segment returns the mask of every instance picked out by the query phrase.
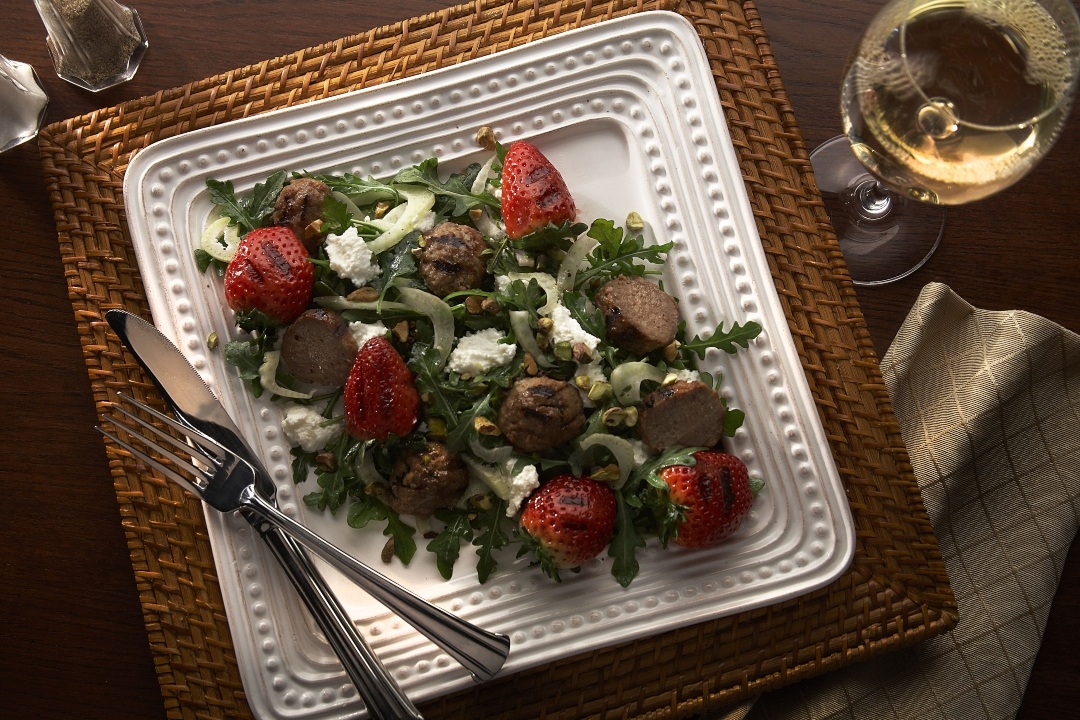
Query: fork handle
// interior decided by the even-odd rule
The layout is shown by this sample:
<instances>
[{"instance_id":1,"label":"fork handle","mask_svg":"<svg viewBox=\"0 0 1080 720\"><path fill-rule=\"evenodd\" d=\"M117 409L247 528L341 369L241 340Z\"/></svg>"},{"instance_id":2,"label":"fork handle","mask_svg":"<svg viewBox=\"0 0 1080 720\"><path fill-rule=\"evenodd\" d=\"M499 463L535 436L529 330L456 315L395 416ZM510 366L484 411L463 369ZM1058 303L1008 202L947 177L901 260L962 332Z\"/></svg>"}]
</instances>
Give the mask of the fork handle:
<instances>
[{"instance_id":1,"label":"fork handle","mask_svg":"<svg viewBox=\"0 0 1080 720\"><path fill-rule=\"evenodd\" d=\"M508 636L484 630L419 597L411 591L353 557L283 513L249 487L241 498L241 504L269 522L275 524L298 541L327 560L374 597L405 620L462 664L480 681L491 679L503 665L509 652L510 640Z\"/></svg>"},{"instance_id":2,"label":"fork handle","mask_svg":"<svg viewBox=\"0 0 1080 720\"><path fill-rule=\"evenodd\" d=\"M358 631L341 604L299 544L279 527L246 515L262 536L345 668L346 672L356 687L372 720L423 720L422 715L407 697Z\"/></svg>"}]
</instances>

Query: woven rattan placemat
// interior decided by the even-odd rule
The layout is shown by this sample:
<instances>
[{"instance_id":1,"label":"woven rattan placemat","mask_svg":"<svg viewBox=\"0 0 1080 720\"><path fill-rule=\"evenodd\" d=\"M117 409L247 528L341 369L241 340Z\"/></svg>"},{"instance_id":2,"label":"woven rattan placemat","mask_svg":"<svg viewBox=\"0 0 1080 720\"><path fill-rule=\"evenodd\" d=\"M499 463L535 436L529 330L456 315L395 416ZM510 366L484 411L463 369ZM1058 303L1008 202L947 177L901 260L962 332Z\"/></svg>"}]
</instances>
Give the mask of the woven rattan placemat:
<instances>
[{"instance_id":1,"label":"woven rattan placemat","mask_svg":"<svg viewBox=\"0 0 1080 720\"><path fill-rule=\"evenodd\" d=\"M161 404L143 373L125 355L103 319L105 310L120 307L150 317L124 218L121 179L133 154L158 139L429 70L608 18L651 9L674 9L695 23L709 57L772 273L853 509L857 547L852 569L829 586L791 601L570 658L423 704L427 718L682 718L948 630L956 623L956 605L856 299L812 178L810 165L756 8L751 1L610 0L479 1L350 37L49 126L39 140L63 260L95 399L100 410L120 392ZM249 718L200 505L176 487L113 455L110 464L167 712L174 718Z\"/></svg>"}]
</instances>

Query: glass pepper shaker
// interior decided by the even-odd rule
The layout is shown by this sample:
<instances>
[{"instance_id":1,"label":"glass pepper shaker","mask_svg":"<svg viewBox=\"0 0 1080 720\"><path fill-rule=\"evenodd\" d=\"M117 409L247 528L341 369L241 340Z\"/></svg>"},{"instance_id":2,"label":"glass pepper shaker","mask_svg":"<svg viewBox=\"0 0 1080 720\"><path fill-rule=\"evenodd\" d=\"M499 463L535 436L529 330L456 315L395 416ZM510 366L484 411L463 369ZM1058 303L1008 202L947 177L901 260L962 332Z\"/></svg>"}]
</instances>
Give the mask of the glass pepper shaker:
<instances>
[{"instance_id":1,"label":"glass pepper shaker","mask_svg":"<svg viewBox=\"0 0 1080 720\"><path fill-rule=\"evenodd\" d=\"M33 67L28 64L11 60L0 54L0 154L36 136L44 118L48 103L48 98Z\"/></svg>"},{"instance_id":2,"label":"glass pepper shaker","mask_svg":"<svg viewBox=\"0 0 1080 720\"><path fill-rule=\"evenodd\" d=\"M58 77L84 89L95 92L129 81L135 74L148 46L146 35L137 12L113 0L33 0L48 33L46 40Z\"/></svg>"}]
</instances>

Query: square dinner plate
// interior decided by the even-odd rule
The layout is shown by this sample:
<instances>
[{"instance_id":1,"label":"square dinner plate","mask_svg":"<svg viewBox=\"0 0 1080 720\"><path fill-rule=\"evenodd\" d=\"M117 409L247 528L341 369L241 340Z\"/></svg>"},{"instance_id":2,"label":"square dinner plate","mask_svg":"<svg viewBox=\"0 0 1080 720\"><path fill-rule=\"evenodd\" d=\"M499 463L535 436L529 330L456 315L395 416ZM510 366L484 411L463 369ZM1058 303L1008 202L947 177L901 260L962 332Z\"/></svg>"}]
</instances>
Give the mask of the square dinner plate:
<instances>
[{"instance_id":1,"label":"square dinner plate","mask_svg":"<svg viewBox=\"0 0 1080 720\"><path fill-rule=\"evenodd\" d=\"M124 190L129 224L154 322L177 344L225 405L273 475L282 509L432 601L485 628L510 634L512 645L504 676L565 657L788 599L827 584L846 569L854 551L854 530L846 498L763 253L706 56L693 26L675 13L647 12L590 26L419 76L169 138L138 152L126 173ZM700 369L723 375L721 394L748 416L729 446L766 483L745 523L730 541L709 550L662 549L653 542L639 554L641 573L626 590L610 576L610 560L601 558L557 584L511 554L484 586L476 581L471 550L464 548L452 581L441 580L432 557L421 548L410 567L378 561L384 539L378 529L356 531L339 518L307 508L301 498L309 489L292 483L289 450L273 403L252 398L206 338L214 331L223 340L237 335L218 277L198 272L192 255L212 207L205 179L231 180L241 193L276 170L342 172L385 177L434 155L444 169L458 169L486 157L473 140L481 125L491 126L502 143L527 137L562 171L585 222L603 216L620 222L631 210L640 213L656 242L674 242L663 277L665 287L678 297L689 336L707 333L719 323L758 321L764 330L748 349L731 356L711 350ZM364 715L363 706L336 659L265 548L243 520L209 511L206 519L246 693L253 710L262 718L316 718ZM472 679L456 662L327 566L321 566L351 616L409 695L417 702L470 685Z\"/></svg>"}]
</instances>

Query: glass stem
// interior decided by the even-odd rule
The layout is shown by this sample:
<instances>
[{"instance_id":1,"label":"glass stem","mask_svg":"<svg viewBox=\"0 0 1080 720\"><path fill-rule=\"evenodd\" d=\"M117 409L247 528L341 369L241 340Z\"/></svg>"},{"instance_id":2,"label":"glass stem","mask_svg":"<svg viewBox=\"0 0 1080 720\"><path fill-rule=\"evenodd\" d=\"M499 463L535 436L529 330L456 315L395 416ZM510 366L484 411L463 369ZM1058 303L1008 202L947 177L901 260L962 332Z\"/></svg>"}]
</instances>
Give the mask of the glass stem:
<instances>
[{"instance_id":1,"label":"glass stem","mask_svg":"<svg viewBox=\"0 0 1080 720\"><path fill-rule=\"evenodd\" d=\"M853 193L855 201L853 205L856 212L863 220L879 220L890 214L894 205L894 196L885 186L876 180L864 180L854 187Z\"/></svg>"}]
</instances>

